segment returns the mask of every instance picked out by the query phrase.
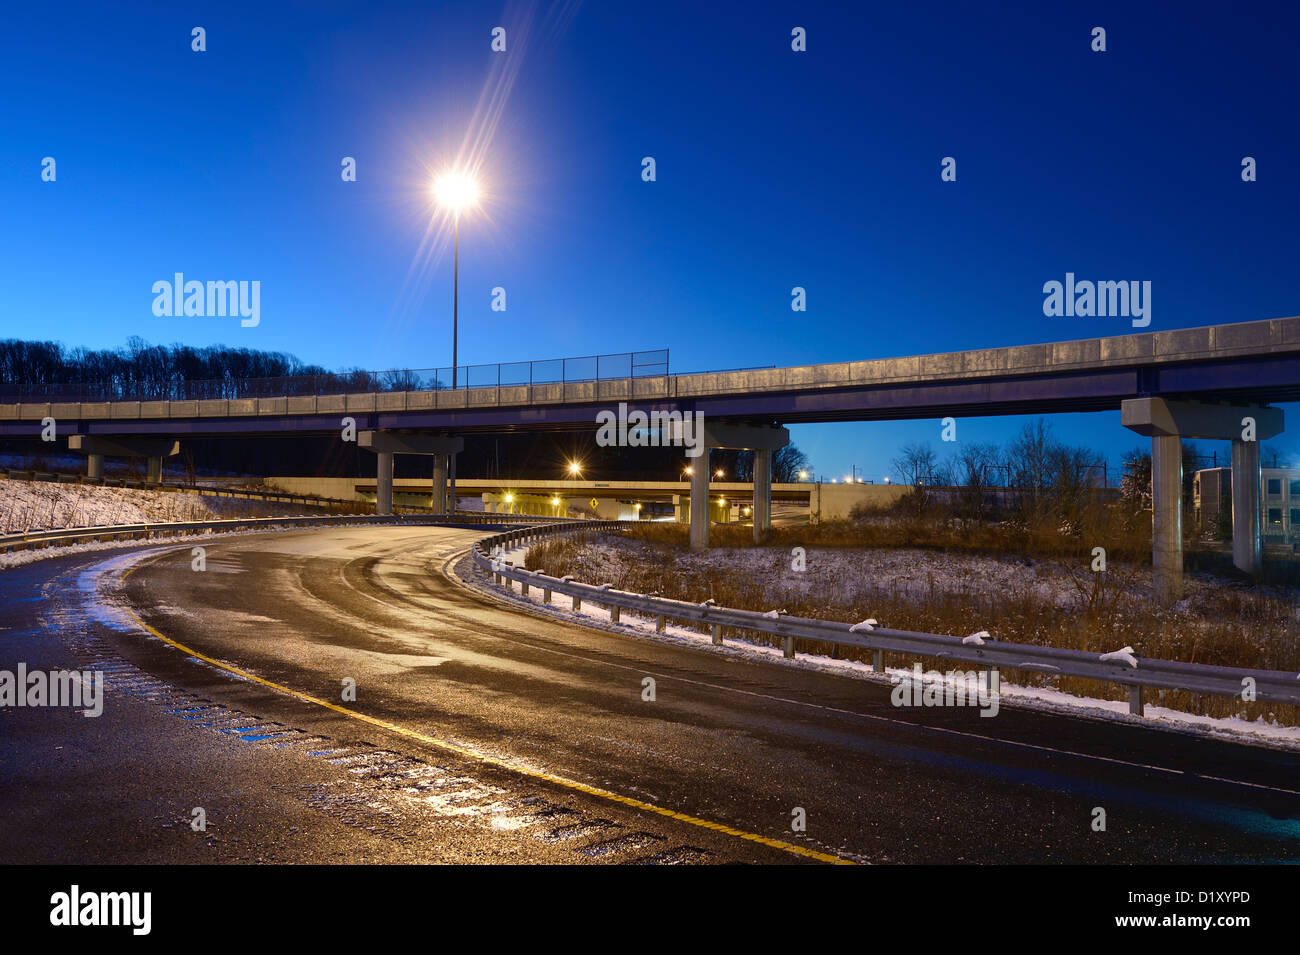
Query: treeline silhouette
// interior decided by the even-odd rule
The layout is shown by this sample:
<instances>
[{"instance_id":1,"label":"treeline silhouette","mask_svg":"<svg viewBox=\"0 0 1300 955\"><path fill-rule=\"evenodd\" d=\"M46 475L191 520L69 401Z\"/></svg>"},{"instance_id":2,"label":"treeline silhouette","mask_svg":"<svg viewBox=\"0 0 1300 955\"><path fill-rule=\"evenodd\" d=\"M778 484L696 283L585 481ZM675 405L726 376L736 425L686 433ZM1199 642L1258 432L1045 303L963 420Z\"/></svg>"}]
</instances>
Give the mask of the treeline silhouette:
<instances>
[{"instance_id":1,"label":"treeline silhouette","mask_svg":"<svg viewBox=\"0 0 1300 955\"><path fill-rule=\"evenodd\" d=\"M225 346L151 345L139 337L131 337L122 349L67 348L57 341L0 340L0 395L10 400L30 397L98 401L125 400L192 400L398 390L433 387L414 371L372 372L357 369L334 371L303 362L291 354Z\"/></svg>"}]
</instances>

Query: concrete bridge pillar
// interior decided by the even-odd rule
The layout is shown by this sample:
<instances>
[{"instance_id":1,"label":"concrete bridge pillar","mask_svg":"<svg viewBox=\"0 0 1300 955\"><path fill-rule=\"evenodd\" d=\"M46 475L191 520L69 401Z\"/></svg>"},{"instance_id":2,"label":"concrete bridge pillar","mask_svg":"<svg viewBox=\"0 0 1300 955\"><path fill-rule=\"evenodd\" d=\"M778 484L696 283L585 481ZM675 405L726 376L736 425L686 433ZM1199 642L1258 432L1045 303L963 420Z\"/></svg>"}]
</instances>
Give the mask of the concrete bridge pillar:
<instances>
[{"instance_id":1,"label":"concrete bridge pillar","mask_svg":"<svg viewBox=\"0 0 1300 955\"><path fill-rule=\"evenodd\" d=\"M450 457L452 469L451 487L454 493L454 455L463 449L463 438L443 435L413 434L384 431L362 431L357 434L358 446L376 453L378 460L376 514L392 514L393 456L399 454L430 455L434 457L434 496L433 507L436 513L447 513L445 496L442 511L438 510L438 488L443 486L445 495L445 484L439 485L437 477L440 459L444 464ZM454 509L454 496L451 503Z\"/></svg>"},{"instance_id":2,"label":"concrete bridge pillar","mask_svg":"<svg viewBox=\"0 0 1300 955\"><path fill-rule=\"evenodd\" d=\"M433 484L432 507L434 514L447 514L448 492L447 482L448 476L448 453L438 453L433 456Z\"/></svg>"},{"instance_id":3,"label":"concrete bridge pillar","mask_svg":"<svg viewBox=\"0 0 1300 955\"><path fill-rule=\"evenodd\" d=\"M103 478L104 456L147 458L146 483L161 483L164 458L179 453L180 443L172 438L84 435L70 435L68 439L68 450L87 454L87 476L93 478Z\"/></svg>"},{"instance_id":4,"label":"concrete bridge pillar","mask_svg":"<svg viewBox=\"0 0 1300 955\"><path fill-rule=\"evenodd\" d=\"M1256 577L1262 569L1261 485L1262 481L1259 442L1234 439L1231 446L1231 495L1234 566L1248 574Z\"/></svg>"},{"instance_id":5,"label":"concrete bridge pillar","mask_svg":"<svg viewBox=\"0 0 1300 955\"><path fill-rule=\"evenodd\" d=\"M709 450L707 446L693 462L690 485L690 549L703 549L709 547L709 494L710 472Z\"/></svg>"},{"instance_id":6,"label":"concrete bridge pillar","mask_svg":"<svg viewBox=\"0 0 1300 955\"><path fill-rule=\"evenodd\" d=\"M382 451L377 453L377 482L376 515L392 515L393 490L394 453L389 451Z\"/></svg>"},{"instance_id":7,"label":"concrete bridge pillar","mask_svg":"<svg viewBox=\"0 0 1300 955\"><path fill-rule=\"evenodd\" d=\"M769 533L771 524L771 485L772 453L771 449L757 449L755 453L754 465L753 512L753 523L754 539L756 543L762 543Z\"/></svg>"},{"instance_id":8,"label":"concrete bridge pillar","mask_svg":"<svg viewBox=\"0 0 1300 955\"><path fill-rule=\"evenodd\" d=\"M755 507L755 535L766 534L770 526L770 492L771 452L790 443L788 429L779 426L736 424L707 421L703 423L701 441L702 451L698 457L691 459L690 512L690 545L692 549L703 549L709 547L709 480L711 471L709 453L712 448L755 450L756 454ZM758 476L761 458L765 479L760 483ZM761 519L759 500L760 495L763 499Z\"/></svg>"},{"instance_id":9,"label":"concrete bridge pillar","mask_svg":"<svg viewBox=\"0 0 1300 955\"><path fill-rule=\"evenodd\" d=\"M1183 592L1182 513L1182 452L1180 435L1152 436L1153 569L1154 583L1157 600L1164 606L1181 599Z\"/></svg>"},{"instance_id":10,"label":"concrete bridge pillar","mask_svg":"<svg viewBox=\"0 0 1300 955\"><path fill-rule=\"evenodd\" d=\"M1183 591L1181 438L1228 440L1232 442L1232 496L1234 539L1234 565L1253 575L1263 568L1260 509L1260 472L1258 443L1283 432L1283 411L1268 406L1216 404L1156 398L1126 399L1122 404L1122 423L1129 429L1152 438L1153 575L1156 603L1166 606L1181 598Z\"/></svg>"}]
</instances>

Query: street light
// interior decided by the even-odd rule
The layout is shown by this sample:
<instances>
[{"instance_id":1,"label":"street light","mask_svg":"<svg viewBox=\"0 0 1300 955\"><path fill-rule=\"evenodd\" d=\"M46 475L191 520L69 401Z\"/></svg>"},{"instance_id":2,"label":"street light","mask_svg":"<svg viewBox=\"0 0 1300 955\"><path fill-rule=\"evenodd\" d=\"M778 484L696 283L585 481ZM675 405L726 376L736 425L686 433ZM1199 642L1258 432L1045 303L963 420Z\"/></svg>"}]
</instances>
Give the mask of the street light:
<instances>
[{"instance_id":1,"label":"street light","mask_svg":"<svg viewBox=\"0 0 1300 955\"><path fill-rule=\"evenodd\" d=\"M461 212L476 204L479 196L479 190L474 178L455 170L445 173L435 181L433 191L438 204L451 213L454 220L453 303L453 391L457 389L458 361L458 249L459 223ZM449 457L450 509L454 516L456 509L456 455L452 453Z\"/></svg>"},{"instance_id":2,"label":"street light","mask_svg":"<svg viewBox=\"0 0 1300 955\"><path fill-rule=\"evenodd\" d=\"M805 470L801 470L798 474L800 480L808 480L808 472Z\"/></svg>"},{"instance_id":3,"label":"street light","mask_svg":"<svg viewBox=\"0 0 1300 955\"><path fill-rule=\"evenodd\" d=\"M715 472L715 477L719 478L719 479L724 477L725 473L724 469L720 468Z\"/></svg>"},{"instance_id":4,"label":"street light","mask_svg":"<svg viewBox=\"0 0 1300 955\"><path fill-rule=\"evenodd\" d=\"M568 465L568 473L571 475L576 477L581 475L582 465L576 461L571 461Z\"/></svg>"}]
</instances>

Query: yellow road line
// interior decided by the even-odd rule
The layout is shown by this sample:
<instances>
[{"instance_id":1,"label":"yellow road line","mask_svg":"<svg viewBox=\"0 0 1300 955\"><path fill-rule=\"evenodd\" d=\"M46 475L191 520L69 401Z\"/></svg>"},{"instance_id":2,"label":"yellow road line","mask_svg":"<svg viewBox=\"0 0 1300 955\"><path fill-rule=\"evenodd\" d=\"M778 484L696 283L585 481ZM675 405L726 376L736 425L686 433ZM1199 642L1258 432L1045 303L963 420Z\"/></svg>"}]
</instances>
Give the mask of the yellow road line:
<instances>
[{"instance_id":1,"label":"yellow road line","mask_svg":"<svg viewBox=\"0 0 1300 955\"><path fill-rule=\"evenodd\" d=\"M564 777L518 765L502 758L401 726L270 681L240 668L205 655L168 637L144 621L128 606L124 610L142 629L176 649L232 675L251 681L301 701L322 707L344 716L476 761L599 798L800 856L838 865L854 865L850 860L736 828L642 801ZM124 582L133 572L175 552L169 551L132 567L120 578Z\"/></svg>"}]
</instances>

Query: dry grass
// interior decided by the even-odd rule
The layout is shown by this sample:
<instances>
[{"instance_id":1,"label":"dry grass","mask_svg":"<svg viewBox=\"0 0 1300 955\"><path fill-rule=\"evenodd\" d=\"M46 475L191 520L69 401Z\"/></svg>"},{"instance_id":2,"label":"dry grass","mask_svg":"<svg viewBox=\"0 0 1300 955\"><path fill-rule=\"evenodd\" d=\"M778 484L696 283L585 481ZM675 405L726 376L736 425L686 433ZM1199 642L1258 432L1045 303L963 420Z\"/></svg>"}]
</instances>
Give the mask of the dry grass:
<instances>
[{"instance_id":1,"label":"dry grass","mask_svg":"<svg viewBox=\"0 0 1300 955\"><path fill-rule=\"evenodd\" d=\"M939 550L960 550L937 545L945 529L909 544L932 552L919 563L929 568L903 584L887 578L878 582L870 570L870 552L886 534L874 528L842 523L820 527L775 530L771 544L754 557L771 553L771 567L756 573L752 561L727 560L725 547L753 548L751 528L714 527L712 540L720 548L703 555L688 551L686 528L667 524L634 525L624 536L573 534L545 542L528 551L527 567L641 593L657 591L669 598L698 602L711 597L724 606L762 610L780 606L794 615L853 622L873 616L890 628L964 636L975 629L986 629L1003 641L1105 652L1129 645L1141 656L1209 664L1300 671L1300 627L1294 594L1202 578L1189 581L1188 598L1172 610L1156 610L1150 601L1150 567L1110 557L1106 574L1090 571L1090 551L1061 535L1035 559L1003 553L998 559L1025 565L1025 575L1054 583L1052 596L1032 587L1006 587L975 570L953 573ZM1148 690L1147 702L1207 716L1235 716L1300 726L1300 707L1258 703L1172 691ZM810 573L815 567L817 548L854 548L861 574L832 573L807 587L808 576L789 571L791 547L807 548ZM1021 685L1047 687L1078 695L1124 700L1125 688L1082 679L1007 672L1006 678ZM800 651L830 655L832 646L801 642ZM953 669L951 661L920 660L925 668ZM777 639L750 633L745 639L776 646ZM845 659L865 659L870 655L840 648Z\"/></svg>"}]
</instances>

